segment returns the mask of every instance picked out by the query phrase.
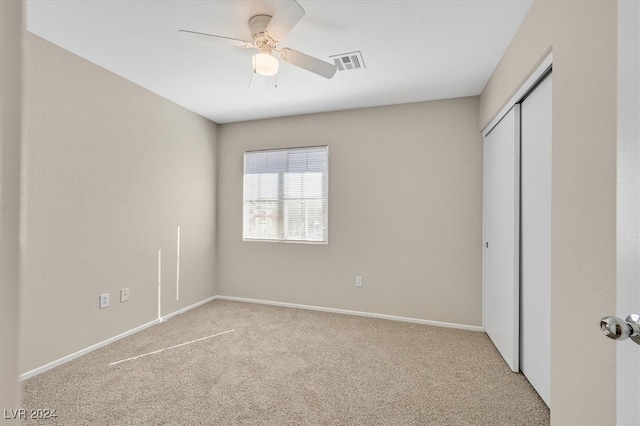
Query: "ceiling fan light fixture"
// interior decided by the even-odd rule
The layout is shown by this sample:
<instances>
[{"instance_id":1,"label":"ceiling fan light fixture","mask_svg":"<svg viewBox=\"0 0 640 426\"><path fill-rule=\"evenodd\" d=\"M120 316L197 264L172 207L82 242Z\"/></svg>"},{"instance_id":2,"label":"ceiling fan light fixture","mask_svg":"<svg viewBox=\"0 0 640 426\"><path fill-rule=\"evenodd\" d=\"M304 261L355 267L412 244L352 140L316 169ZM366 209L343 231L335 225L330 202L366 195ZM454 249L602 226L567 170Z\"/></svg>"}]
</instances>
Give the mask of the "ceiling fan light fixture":
<instances>
[{"instance_id":1,"label":"ceiling fan light fixture","mask_svg":"<svg viewBox=\"0 0 640 426\"><path fill-rule=\"evenodd\" d=\"M252 60L253 64L253 68L255 72L265 76L274 76L278 72L279 66L279 61L273 56L269 53L263 52L259 52L255 55L254 55Z\"/></svg>"}]
</instances>

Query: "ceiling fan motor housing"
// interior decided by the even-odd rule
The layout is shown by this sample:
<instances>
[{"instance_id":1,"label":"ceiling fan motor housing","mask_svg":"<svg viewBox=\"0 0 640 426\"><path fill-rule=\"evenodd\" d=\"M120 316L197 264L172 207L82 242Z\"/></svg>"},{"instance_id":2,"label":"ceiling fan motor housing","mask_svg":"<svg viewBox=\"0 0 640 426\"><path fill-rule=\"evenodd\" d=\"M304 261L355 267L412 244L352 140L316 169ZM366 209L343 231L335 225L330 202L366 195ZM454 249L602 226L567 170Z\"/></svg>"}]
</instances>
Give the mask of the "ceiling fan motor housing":
<instances>
[{"instance_id":1,"label":"ceiling fan motor housing","mask_svg":"<svg viewBox=\"0 0 640 426\"><path fill-rule=\"evenodd\" d=\"M266 33L266 28L271 20L272 17L268 15L257 15L252 17L249 21L249 26L252 36L252 38L256 46L256 47L260 48L265 45L269 45L272 49L276 47L276 42L269 37Z\"/></svg>"}]
</instances>

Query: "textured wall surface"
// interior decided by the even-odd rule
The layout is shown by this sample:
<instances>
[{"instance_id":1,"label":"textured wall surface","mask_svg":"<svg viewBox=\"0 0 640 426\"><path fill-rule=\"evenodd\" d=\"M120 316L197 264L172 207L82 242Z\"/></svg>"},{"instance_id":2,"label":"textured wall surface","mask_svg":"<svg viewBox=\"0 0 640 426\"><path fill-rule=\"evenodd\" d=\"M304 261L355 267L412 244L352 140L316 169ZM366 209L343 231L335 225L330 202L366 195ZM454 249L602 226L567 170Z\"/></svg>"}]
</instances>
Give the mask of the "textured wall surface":
<instances>
[{"instance_id":1,"label":"textured wall surface","mask_svg":"<svg viewBox=\"0 0 640 426\"><path fill-rule=\"evenodd\" d=\"M19 408L17 398L19 315L20 269L19 265L20 181L22 84L22 37L24 13L22 1L0 1L0 40L1 44L0 63L0 186L1 207L0 214L0 335L0 410L10 410Z\"/></svg>"},{"instance_id":2,"label":"textured wall surface","mask_svg":"<svg viewBox=\"0 0 640 426\"><path fill-rule=\"evenodd\" d=\"M27 188L26 271L23 288L21 374L154 320L158 317L158 250L162 250L162 316L214 295L215 227L215 174L217 125L29 33L26 65ZM180 267L180 298L176 301L177 267L177 226L181 228ZM98 296L110 292L111 307L99 310ZM119 303L119 290L126 287L130 288L130 301Z\"/></svg>"},{"instance_id":3,"label":"textured wall surface","mask_svg":"<svg viewBox=\"0 0 640 426\"><path fill-rule=\"evenodd\" d=\"M219 240L217 285L219 294L223 295L361 311L476 326L481 326L482 238L482 139L477 127L478 97L221 125L219 131L219 171L218 234ZM242 241L243 151L314 145L329 145L329 243L325 245ZM355 288L355 275L363 276L363 288Z\"/></svg>"},{"instance_id":4,"label":"textured wall surface","mask_svg":"<svg viewBox=\"0 0 640 426\"><path fill-rule=\"evenodd\" d=\"M616 121L617 5L615 1L571 2L535 1L480 98L480 126L484 127L518 89L549 51L553 51L553 84L551 265L551 423L564 425L615 424L615 401L615 345L603 337L598 326L599 319L616 311ZM576 324L583 324L584 328L576 331Z\"/></svg>"}]
</instances>

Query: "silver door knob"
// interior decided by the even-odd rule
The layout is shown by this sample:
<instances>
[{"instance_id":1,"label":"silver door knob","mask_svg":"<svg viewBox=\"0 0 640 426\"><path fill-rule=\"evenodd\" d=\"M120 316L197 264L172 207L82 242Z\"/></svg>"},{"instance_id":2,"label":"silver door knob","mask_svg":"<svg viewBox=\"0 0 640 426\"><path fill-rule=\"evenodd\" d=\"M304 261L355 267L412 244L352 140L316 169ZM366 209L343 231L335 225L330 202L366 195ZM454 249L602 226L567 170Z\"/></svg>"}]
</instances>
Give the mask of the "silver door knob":
<instances>
[{"instance_id":1,"label":"silver door knob","mask_svg":"<svg viewBox=\"0 0 640 426\"><path fill-rule=\"evenodd\" d=\"M601 319L600 326L605 336L615 340L624 340L629 338L640 346L640 314L629 314L624 321L618 317L608 316Z\"/></svg>"}]
</instances>

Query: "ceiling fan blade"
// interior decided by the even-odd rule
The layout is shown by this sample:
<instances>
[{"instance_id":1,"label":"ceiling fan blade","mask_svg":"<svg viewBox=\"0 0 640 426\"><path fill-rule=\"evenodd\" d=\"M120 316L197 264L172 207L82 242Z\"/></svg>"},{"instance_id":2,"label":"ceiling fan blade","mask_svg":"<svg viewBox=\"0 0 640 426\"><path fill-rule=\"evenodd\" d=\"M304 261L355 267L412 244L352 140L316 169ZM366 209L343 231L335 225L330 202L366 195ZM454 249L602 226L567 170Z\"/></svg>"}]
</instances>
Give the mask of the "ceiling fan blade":
<instances>
[{"instance_id":1,"label":"ceiling fan blade","mask_svg":"<svg viewBox=\"0 0 640 426\"><path fill-rule=\"evenodd\" d=\"M294 0L282 0L270 21L265 30L266 33L273 41L278 42L282 41L297 23L305 14L304 9Z\"/></svg>"},{"instance_id":2,"label":"ceiling fan blade","mask_svg":"<svg viewBox=\"0 0 640 426\"><path fill-rule=\"evenodd\" d=\"M283 60L289 63L319 75L328 79L332 78L337 71L337 67L333 64L321 60L297 51L289 48L285 48L280 51L280 55Z\"/></svg>"},{"instance_id":3,"label":"ceiling fan blade","mask_svg":"<svg viewBox=\"0 0 640 426\"><path fill-rule=\"evenodd\" d=\"M217 35L187 30L180 29L179 32L192 34L217 38L233 42L244 48L251 48L255 47L253 43L248 41L235 38Z\"/></svg>"}]
</instances>

